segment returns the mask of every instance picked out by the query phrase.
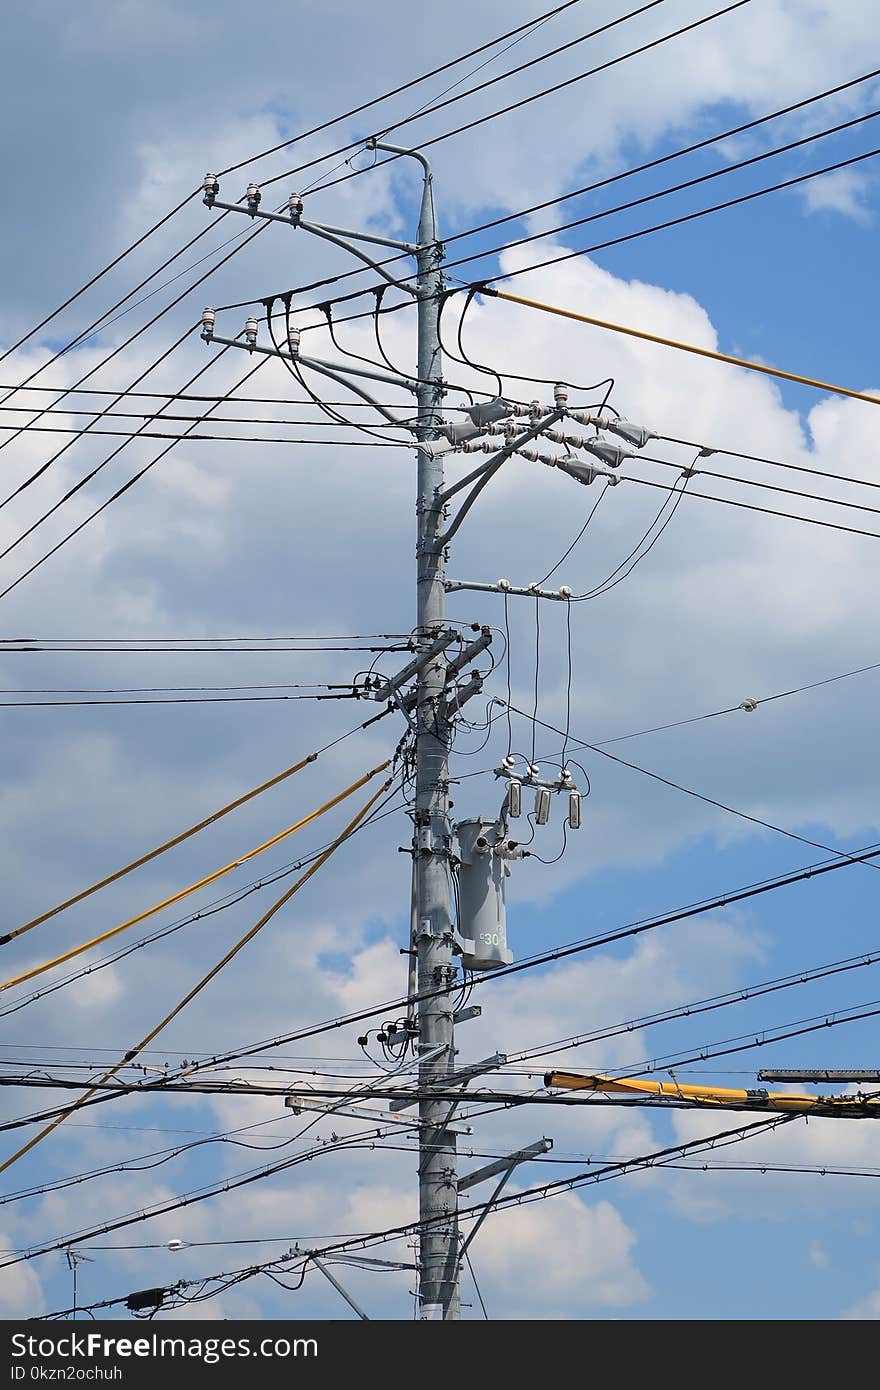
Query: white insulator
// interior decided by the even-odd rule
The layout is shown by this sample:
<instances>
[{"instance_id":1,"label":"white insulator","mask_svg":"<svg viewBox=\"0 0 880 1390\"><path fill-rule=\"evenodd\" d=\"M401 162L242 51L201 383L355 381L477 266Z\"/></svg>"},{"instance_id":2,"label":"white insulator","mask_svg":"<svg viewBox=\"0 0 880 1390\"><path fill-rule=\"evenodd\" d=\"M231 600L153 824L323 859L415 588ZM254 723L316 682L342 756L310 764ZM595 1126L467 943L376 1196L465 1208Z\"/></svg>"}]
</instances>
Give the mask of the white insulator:
<instances>
[{"instance_id":1,"label":"white insulator","mask_svg":"<svg viewBox=\"0 0 880 1390\"><path fill-rule=\"evenodd\" d=\"M562 408L567 404L568 398L568 387L563 383L556 383L554 390L554 397L557 408Z\"/></svg>"},{"instance_id":2,"label":"white insulator","mask_svg":"<svg viewBox=\"0 0 880 1390\"><path fill-rule=\"evenodd\" d=\"M297 218L302 214L303 208L303 203L299 194L291 193L288 200L288 207L289 213L292 218Z\"/></svg>"},{"instance_id":3,"label":"white insulator","mask_svg":"<svg viewBox=\"0 0 880 1390\"><path fill-rule=\"evenodd\" d=\"M207 307L202 312L202 336L206 341L213 337L216 314L213 308Z\"/></svg>"},{"instance_id":4,"label":"white insulator","mask_svg":"<svg viewBox=\"0 0 880 1390\"><path fill-rule=\"evenodd\" d=\"M244 331L245 340L248 347L256 346L258 326L256 317L249 317L246 321Z\"/></svg>"},{"instance_id":5,"label":"white insulator","mask_svg":"<svg viewBox=\"0 0 880 1390\"><path fill-rule=\"evenodd\" d=\"M246 193L246 197L249 211L253 212L257 209L261 200L261 193L259 187L256 183L250 183L247 188Z\"/></svg>"},{"instance_id":6,"label":"white insulator","mask_svg":"<svg viewBox=\"0 0 880 1390\"><path fill-rule=\"evenodd\" d=\"M300 332L297 328L291 327L288 333L288 346L292 357L297 357L299 353L300 343Z\"/></svg>"}]
</instances>

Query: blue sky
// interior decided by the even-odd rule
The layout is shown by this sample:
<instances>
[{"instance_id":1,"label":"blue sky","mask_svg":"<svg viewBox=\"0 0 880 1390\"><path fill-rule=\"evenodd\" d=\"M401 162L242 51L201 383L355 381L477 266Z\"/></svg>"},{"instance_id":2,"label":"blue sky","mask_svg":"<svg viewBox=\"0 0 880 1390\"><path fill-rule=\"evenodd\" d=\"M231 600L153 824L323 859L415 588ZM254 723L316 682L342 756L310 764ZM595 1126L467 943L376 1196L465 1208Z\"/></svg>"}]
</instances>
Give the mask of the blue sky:
<instances>
[{"instance_id":1,"label":"blue sky","mask_svg":"<svg viewBox=\"0 0 880 1390\"><path fill-rule=\"evenodd\" d=\"M257 25L233 4L63 6L49 0L15 16L1 98L13 140L4 248L4 343L13 342L216 168L240 162L531 16L529 4L451 5L437 49L413 40L409 5L265 5ZM138 637L404 632L413 624L413 477L408 454L364 448L199 443L183 446L3 600L0 636ZM872 1318L880 1315L876 1178L724 1170L639 1173L494 1217L474 1242L473 1264L492 1318ZM876 541L686 498L660 542L622 585L572 610L572 737L596 742L793 689L873 662ZM877 171L869 159L837 176L508 281L515 292L875 393ZM871 5L813 0L758 0L629 63L433 149L441 223L447 235L561 194L869 72L876 48ZM281 703L3 710L7 753L0 793L9 927L16 926L368 716L364 705ZM478 989L483 1015L458 1038L462 1059L517 1051L877 949L875 869L856 867ZM827 858L827 854L580 751L592 785L581 830L557 864L516 863L510 883L509 938L519 958ZM472 305L464 336L471 355L503 372L588 382L614 375L613 406L656 431L876 482L872 408L486 300ZM408 823L401 812L360 835L154 1045L151 1066L236 1047L396 997L405 985ZM769 704L615 744L610 750L676 782L835 851L877 842L876 671ZM314 1160L214 1201L81 1243L80 1297L93 1301L266 1258L292 1241L392 1226L415 1215L413 1153L323 1153L320 1141L355 1124L321 1121L291 1154L316 1142ZM6 1016L4 1070L121 1056L270 904L271 888ZM9 947L10 975L101 931L260 842L387 756L402 731L387 720L175 853ZM266 1144L290 1138L294 1120L275 1098L132 1099L83 1113L5 1174L5 1193L251 1123ZM456 538L451 575L526 584L559 558L596 496L521 460L504 471ZM111 654L2 654L3 690L350 680L367 654ZM0 1207L0 1245L31 1249L271 1160L250 1149L215 1143L143 1172L125 1172ZM550 1064L617 1069L880 999L875 967L865 968L531 1063L534 1088ZM548 1134L556 1163L521 1169L520 1188L584 1170L589 1156L633 1156L722 1127L717 1117L598 1108L588 1116L543 1106L475 1119L464 1150L501 1153ZM100 370L93 385L127 387L211 303L220 306L350 269L343 252L273 227ZM874 148L871 122L696 189L476 263L480 274L511 271ZM877 80L757 132L464 242L472 251L640 196L875 109ZM436 134L711 12L706 0L667 0L653 12L411 128L412 140ZM0 382L19 381L210 223L198 199L0 367ZM760 1066L876 1066L876 1022L871 1018L676 1071L748 1087ZM583 593L613 570L657 512L660 494L628 483L611 491L556 581ZM876 1161L869 1123L797 1124L716 1155L719 1161L872 1168ZM417 186L399 164L313 195L312 216L397 237L414 233ZM483 61L477 59L380 109L227 177L222 197L325 155L407 113ZM1 563L2 589L157 452L157 443L134 443ZM207 1317L340 1317L336 1294L313 1273L298 1294L256 1279L189 1309ZM471 705L475 726L496 717L486 748L479 728L461 734L456 772L456 815L494 814L501 796L491 771L507 749L503 718L484 699ZM3 549L120 441L80 441L0 515ZM0 1312L14 1317L69 1306L71 1274L59 1251L0 1269ZM69 386L210 267L190 269L36 379ZM565 613L550 603L542 613L538 716L558 728L566 719ZM576 4L482 71L482 80L618 15L609 2ZM280 1050L274 1066L364 1077L356 1027ZM344 1271L356 1295L377 1318L412 1317L412 1272ZM512 703L529 712L534 698L534 606L510 600ZM241 433L282 434L277 419L315 417L272 363L249 392L285 404L233 411L265 421ZM875 506L876 492L717 456L709 467ZM345 823L339 812L231 879L233 889L315 850ZM13 486L51 457L65 437L31 432L0 455ZM498 596L460 593L449 600L454 619L493 624L498 658L504 609ZM193 340L147 378L170 392L211 359ZM229 218L146 287L151 292L241 228ZM389 316L383 342L393 362L413 361L412 314ZM791 510L796 500L703 479L699 489ZM7 1117L52 1104L59 1092L3 1089ZM800 512L878 531L874 515L800 501ZM248 364L224 359L195 390L226 390ZM345 346L376 352L368 322L346 328ZM560 849L558 813L534 846L548 860ZM218 334L239 332L244 308L218 312ZM684 464L693 455L661 440L647 452ZM532 721L516 715L513 746L529 750ZM673 477L644 460L623 471L647 480ZM313 322L315 295L293 301L298 323ZM560 740L538 729L537 756L550 759ZM507 693L503 666L487 682L486 699ZM297 185L281 178L263 197L279 202ZM207 1245L274 1236L279 1245ZM450 379L484 383L451 362Z\"/></svg>"}]
</instances>

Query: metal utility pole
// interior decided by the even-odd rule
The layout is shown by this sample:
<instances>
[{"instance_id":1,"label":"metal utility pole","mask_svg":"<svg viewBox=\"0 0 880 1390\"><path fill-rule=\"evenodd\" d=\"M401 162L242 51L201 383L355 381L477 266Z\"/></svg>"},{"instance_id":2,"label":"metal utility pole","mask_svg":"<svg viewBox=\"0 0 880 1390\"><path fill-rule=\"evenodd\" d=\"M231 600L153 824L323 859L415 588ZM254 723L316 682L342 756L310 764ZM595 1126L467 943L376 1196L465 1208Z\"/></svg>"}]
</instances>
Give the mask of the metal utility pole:
<instances>
[{"instance_id":1,"label":"metal utility pole","mask_svg":"<svg viewBox=\"0 0 880 1390\"><path fill-rule=\"evenodd\" d=\"M204 202L212 209L277 222L321 238L352 253L397 289L415 299L418 313L418 365L415 379L380 366L321 360L301 352L300 332L290 320L291 292L280 298L286 309L286 344L277 343L272 322L273 299L264 301L271 348L258 343L258 318L251 316L236 339L215 334L215 310L203 310L202 336L206 343L281 357L304 387L302 372L315 373L351 390L395 427L411 430L417 442L417 610L414 660L370 692L380 702L393 698L413 729L416 783L412 841L413 877L410 954L417 1012L419 1136L419 1293L422 1319L460 1320L459 1190L456 1133L463 1130L448 1089L504 1062L500 1053L462 1069L455 1066L453 997L458 955L467 970L499 969L513 958L506 944L504 880L509 860L523 856L506 834L507 818L518 816L523 784L536 790L537 824L546 823L551 793L568 794L570 827L580 826L580 795L567 768L549 782L531 765L517 778L507 758L496 774L509 780L502 816L470 818L455 827L456 849L449 817L448 765L453 725L462 704L481 691L483 676L476 670L461 684L457 678L492 642L486 626L449 661L445 651L457 638L445 621L446 589L474 589L568 600L572 591L446 580L446 549L484 488L513 454L559 468L584 485L603 475L611 484L620 448L603 445L602 463L576 461L571 446L598 453L601 445L552 429L568 414L578 423L606 427L603 417L568 411L566 386L558 384L553 408L511 403L500 396L463 408L466 419L451 425L443 419L442 353L439 333L443 248L438 239L431 168L422 153L372 139L366 146L417 160L424 174L417 242L404 242L305 219L302 196L290 194L287 214L262 210L259 186L248 184L244 205L219 200L219 179L206 174ZM416 422L400 419L359 384L361 379L389 384L416 396ZM397 280L355 242L375 244L416 257L418 275ZM442 454L451 450L487 452L492 457L445 489ZM527 447L547 430L547 439L570 446L564 455L545 455ZM653 435L617 420L607 426L628 438ZM453 866L460 882L459 911L464 920L452 923ZM465 488L470 489L447 525L448 503ZM501 1182L531 1151L511 1155ZM497 450L486 434L502 434ZM400 691L415 676L416 690ZM617 450L606 468L608 450Z\"/></svg>"},{"instance_id":2,"label":"metal utility pole","mask_svg":"<svg viewBox=\"0 0 880 1390\"><path fill-rule=\"evenodd\" d=\"M410 948L417 951L418 995L431 994L444 985L450 992L418 1000L419 1052L435 1054L419 1066L419 1088L423 1092L452 1069L454 1058L454 1030L451 987L455 972L450 880L451 835L448 810L449 727L444 718L445 659L440 653L419 674L416 709L416 789L413 848L415 857L415 939ZM420 1101L419 1216L424 1223L420 1238L420 1298L422 1318L460 1319L458 1236L457 1139L447 1126L451 1118L449 1102L424 1096ZM375 142L379 148L415 157L423 167L424 179L418 235L418 431L418 443L437 440L442 416L442 356L438 328L439 296L442 289L442 248L438 241L431 169L422 154ZM417 454L417 630L423 638L434 636L445 624L444 549L439 543L444 511L436 499L443 484L443 460L420 448Z\"/></svg>"}]
</instances>

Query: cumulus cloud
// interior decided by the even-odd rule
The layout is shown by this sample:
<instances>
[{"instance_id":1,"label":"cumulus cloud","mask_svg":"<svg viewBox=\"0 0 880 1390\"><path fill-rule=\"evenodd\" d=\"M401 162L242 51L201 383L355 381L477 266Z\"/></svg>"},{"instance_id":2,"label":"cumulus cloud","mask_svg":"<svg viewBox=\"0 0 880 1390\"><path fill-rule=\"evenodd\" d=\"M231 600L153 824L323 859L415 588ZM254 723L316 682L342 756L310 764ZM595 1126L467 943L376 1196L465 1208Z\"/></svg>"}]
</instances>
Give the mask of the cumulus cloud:
<instances>
[{"instance_id":1,"label":"cumulus cloud","mask_svg":"<svg viewBox=\"0 0 880 1390\"><path fill-rule=\"evenodd\" d=\"M24 217L4 222L6 263L31 267L9 284L8 331L29 325L202 177L360 100L352 74L369 73L371 93L410 69L409 6L391 6L386 24L349 2L316 7L298 31L297 83L291 89L287 19L271 13L258 31L221 2L188 11L80 6L47 32L43 18L21 19L25 56L3 91L12 137L26 119L30 157L15 175ZM5 600L7 634L164 635L409 632L412 616L413 468L404 450L183 444ZM563 614L544 616L539 716L591 742L734 705L871 661L873 542L685 497L669 529L625 584L573 609L573 696L569 712ZM16 713L0 795L8 917L24 921L374 712L370 707L267 704ZM794 3L772 0L744 28L730 21L593 84L584 120L584 86L434 150L444 229L560 193L732 108L754 114L855 72L877 22L872 4ZM810 490L852 500L823 470L872 480L874 440L869 408L830 398L800 412L765 379L487 299L471 305L463 338L474 358L505 370L588 384L614 375L613 406L660 434L797 463ZM408 910L408 823L401 815L363 833L190 1009L149 1055L153 1063L273 1036L401 995ZM870 835L878 817L870 759L876 704L869 676L848 685L845 721L825 690L617 747L648 767L821 842ZM725 913L631 947L482 990L484 1017L458 1039L464 1057L532 1047L738 985L770 954L758 915ZM604 875L657 871L649 906L681 892L662 877L671 858L770 835L580 749L592 785L583 832L558 864L516 863L510 884L517 953L599 929L593 892ZM637 1309L653 1296L624 1194L617 1205L565 1197L491 1218L473 1252L492 1315L545 1316ZM414 1156L325 1155L289 1183L243 1189L234 1203L177 1213L150 1228L158 1240L283 1234L303 1238L388 1227L414 1216ZM127 1050L257 917L264 892L74 986L70 1006L32 1005L41 1045ZM387 755L401 732L390 720L327 754L297 780L55 924L44 949L81 940L241 853ZM527 582L551 566L578 531L595 496L555 473L517 459L501 472L454 544L454 576ZM8 685L91 687L347 681L378 653L4 656ZM645 268L635 280L583 257L514 280L528 295L711 348L727 348L724 316ZM294 231L275 227L181 307L95 377L105 387L131 384L209 300L220 305L340 271L340 255ZM612 571L655 515L663 495L643 483L671 481L696 451L659 439L647 451L677 467L632 460L557 578L583 593ZM151 1183L120 1179L10 1210L10 1243L71 1231L262 1158L224 1148L210 1170L187 1160ZM798 1213L813 1199L813 1176L770 1190L771 1176L661 1174L632 1180L668 1195L673 1220L688 1216L720 1221L737 1203ZM403 162L314 196L325 220L411 235L414 183ZM632 1155L658 1146L654 1120L596 1108L593 1114L539 1111L559 1153ZM272 1140L289 1132L278 1101L229 1098L131 1105L119 1122L209 1132L270 1119ZM159 443L130 446L4 562L11 580L159 451ZM237 218L212 227L198 199L83 309L82 325L185 239L210 228L182 265L242 230ZM79 441L0 515L1 549L105 457L107 441ZM456 815L495 810L500 799L491 771L506 748L501 721L462 738L453 773L488 772L455 784ZM867 1126L785 1129L761 1152L869 1164ZM142 1133L68 1128L43 1151L52 1176L105 1152L132 1157L154 1142ZM284 174L265 201L319 178L328 164L290 171L373 127L365 115L263 163L257 174ZM42 84L40 103L22 97L30 42L44 70L48 40L56 67L75 63L81 86L76 142L99 157L75 162L65 84ZM527 712L535 695L533 607L510 600L512 700ZM352 1073L353 1030L289 1045L275 1065ZM101 1278L205 1272L197 1250L107 1256ZM143 320L133 312L53 368L47 379L69 385ZM566 58L559 78L656 36L663 27L651 16ZM626 1066L650 1054L653 1044L638 1030L565 1056L570 1065ZM854 176L811 185L807 205L859 217L869 187ZM274 398L265 420L307 412L289 377L268 366L246 393ZM9 450L8 484L24 482L64 440L34 433ZM211 359L194 341L149 375L147 386L172 391ZM520 1113L476 1121L470 1143L514 1147L531 1138ZM388 1317L401 1313L413 1273L396 1272L384 1294L359 1273L352 1287ZM256 1285L206 1309L214 1316L248 1316L278 1307L275 1291ZM6 1271L10 1315L44 1306L30 1265ZM488 110L515 81L412 128L413 139ZM393 362L412 362L412 315L389 315L382 339ZM268 873L315 849L340 822L328 820L264 862ZM500 601L464 593L449 602L455 618L502 623ZM250 364L230 352L193 389L223 393ZM504 253L500 269L514 273L569 247L553 240ZM718 455L699 464L766 482L781 476L759 464ZM338 1296L312 1274L304 1293L321 1317L339 1314ZM480 22L499 32L533 11L498 0ZM35 937L7 949L11 969L39 960ZM370 324L349 325L344 345L373 353ZM741 500L737 485L701 477L690 488ZM457 0L448 9L449 33L467 32L470 14ZM685 24L703 10L679 0L663 23ZM450 361L449 379L482 389L487 380ZM562 740L539 730L536 755L550 762ZM44 358L44 342L15 359L22 377ZM561 893L577 889L572 921L552 915ZM529 750L531 721L514 716L514 747ZM356 1127L340 1118L315 1127L319 1139ZM251 171L226 176L223 191L237 197ZM57 205L65 207L65 257L57 256ZM533 846L552 858L559 820ZM411 112L422 90L401 95L393 111ZM553 30L560 42L577 32L573 14ZM247 309L219 314L233 335ZM693 1135L694 1117L679 1116L675 1133Z\"/></svg>"},{"instance_id":2,"label":"cumulus cloud","mask_svg":"<svg viewBox=\"0 0 880 1390\"><path fill-rule=\"evenodd\" d=\"M812 181L806 186L803 197L810 212L832 211L862 223L870 223L871 213L865 199L871 185L867 177L854 170L839 170Z\"/></svg>"}]
</instances>

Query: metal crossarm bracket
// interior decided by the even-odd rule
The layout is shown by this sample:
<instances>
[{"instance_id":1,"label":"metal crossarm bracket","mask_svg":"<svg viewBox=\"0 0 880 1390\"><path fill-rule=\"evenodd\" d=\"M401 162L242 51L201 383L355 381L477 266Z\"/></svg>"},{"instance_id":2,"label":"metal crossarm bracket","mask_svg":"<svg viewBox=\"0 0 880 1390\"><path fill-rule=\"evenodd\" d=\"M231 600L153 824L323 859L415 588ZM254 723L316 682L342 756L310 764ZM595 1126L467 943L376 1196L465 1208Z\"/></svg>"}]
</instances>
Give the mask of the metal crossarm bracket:
<instances>
[{"instance_id":1,"label":"metal crossarm bracket","mask_svg":"<svg viewBox=\"0 0 880 1390\"><path fill-rule=\"evenodd\" d=\"M507 1059L506 1054L497 1053L485 1059L469 1065L445 1076L438 1076L434 1084L439 1089L446 1090L457 1085L466 1083L475 1076L505 1065ZM389 1101L389 1109L399 1111L418 1103L421 1098L421 1094L415 1094L410 1098ZM424 1093L431 1088L422 1088Z\"/></svg>"},{"instance_id":2,"label":"metal crossarm bracket","mask_svg":"<svg viewBox=\"0 0 880 1390\"><path fill-rule=\"evenodd\" d=\"M382 702L386 700L405 683L424 668L435 657L443 651L457 639L459 635L455 629L446 629L424 650L420 652L397 674L372 692L372 697L376 700Z\"/></svg>"},{"instance_id":3,"label":"metal crossarm bracket","mask_svg":"<svg viewBox=\"0 0 880 1390\"><path fill-rule=\"evenodd\" d=\"M491 1177L507 1172L522 1163L530 1161L551 1150L553 1146L553 1140L543 1136L542 1139L501 1159L497 1160L461 1177L458 1181L458 1190L461 1192Z\"/></svg>"}]
</instances>

